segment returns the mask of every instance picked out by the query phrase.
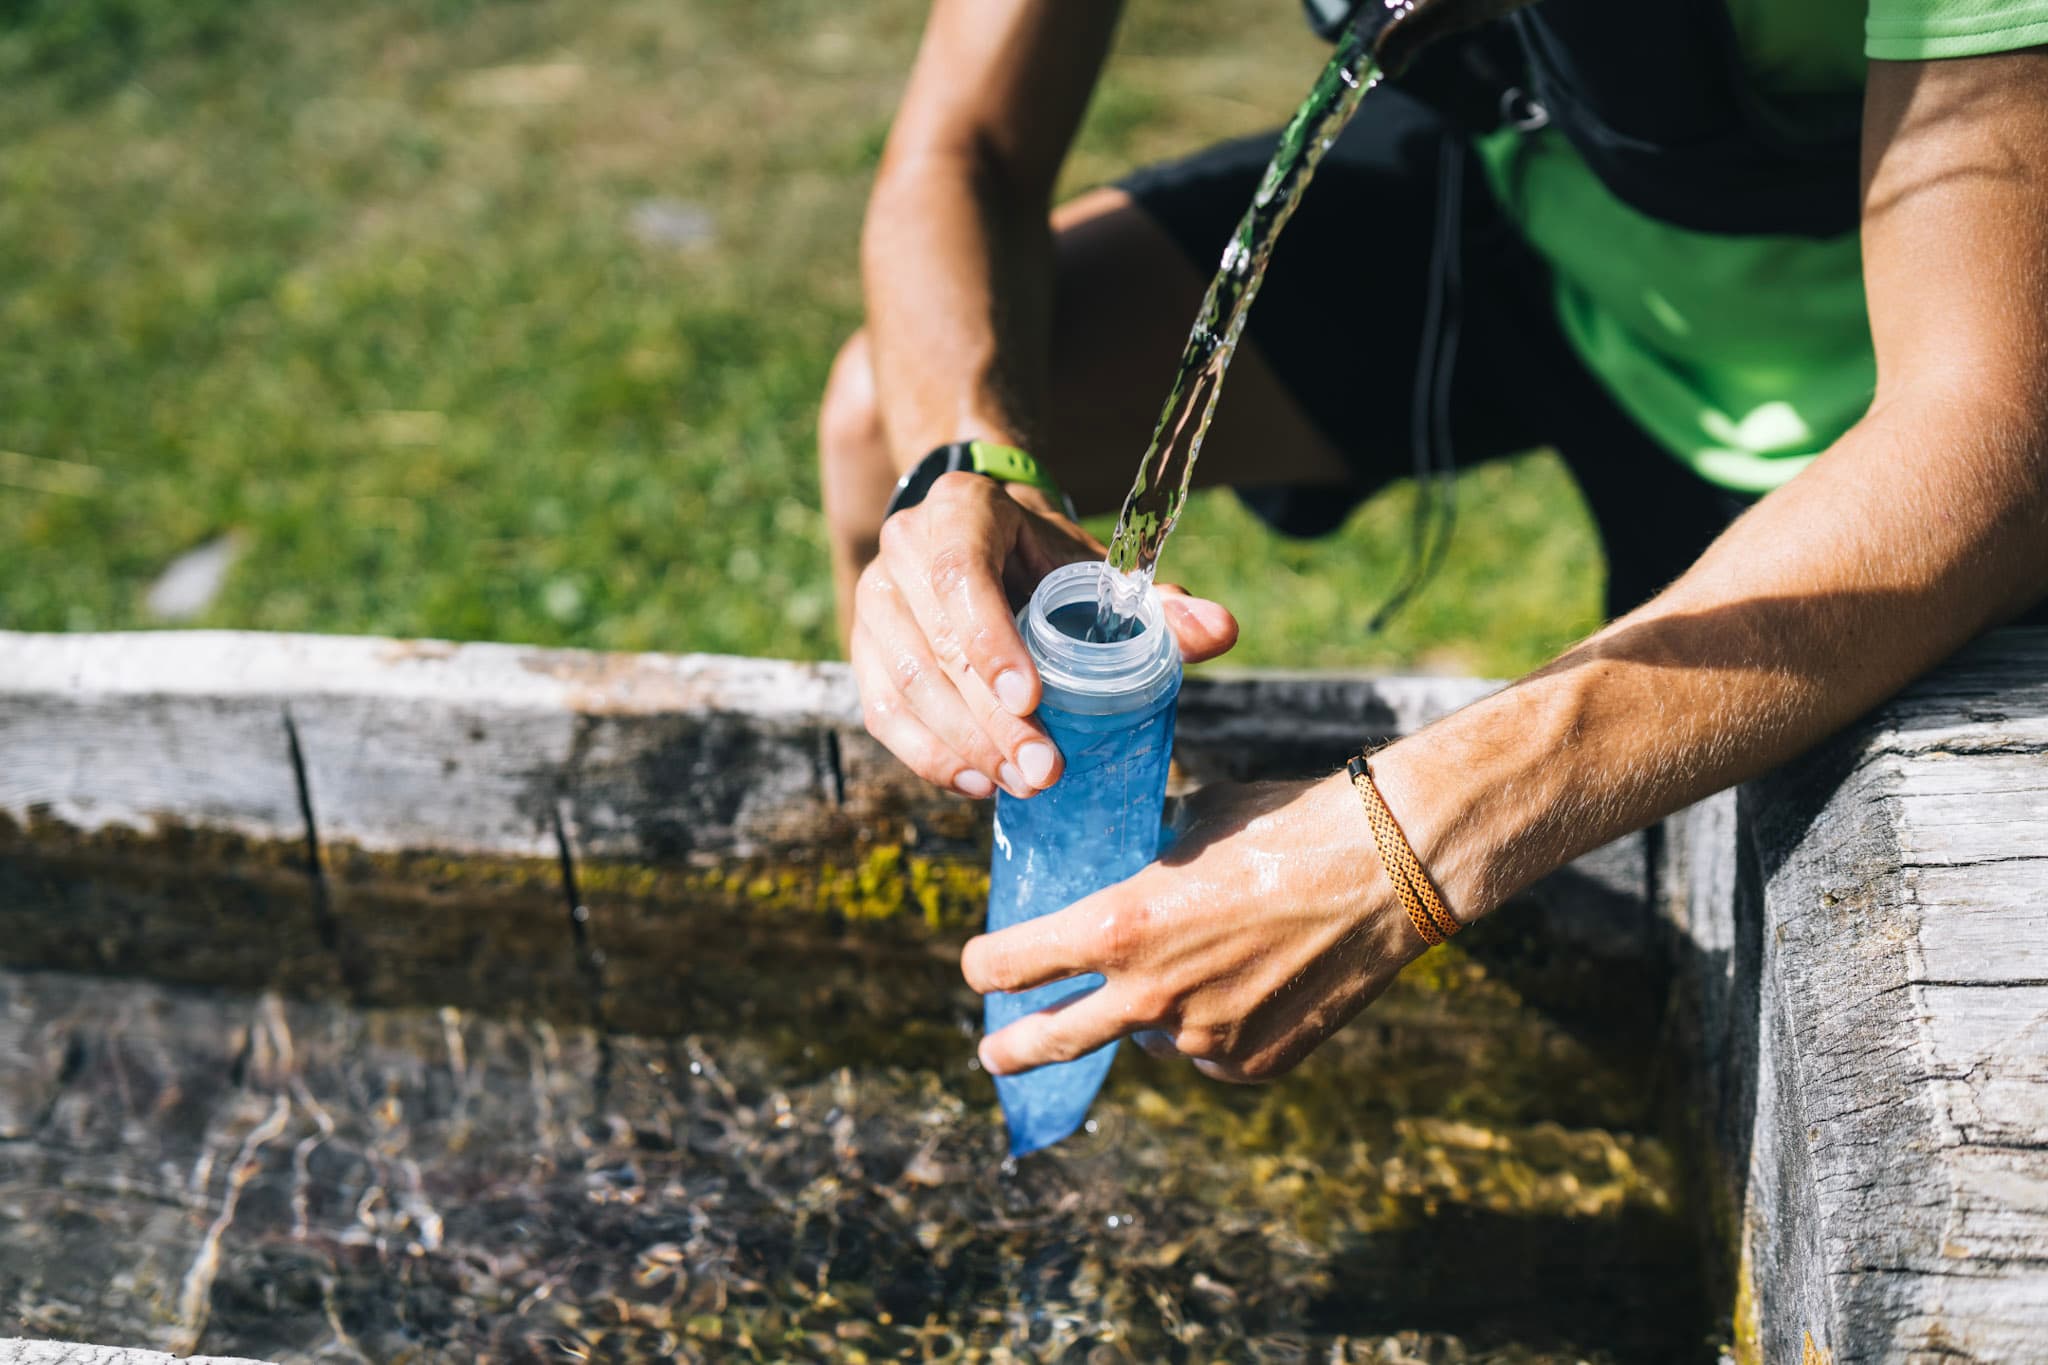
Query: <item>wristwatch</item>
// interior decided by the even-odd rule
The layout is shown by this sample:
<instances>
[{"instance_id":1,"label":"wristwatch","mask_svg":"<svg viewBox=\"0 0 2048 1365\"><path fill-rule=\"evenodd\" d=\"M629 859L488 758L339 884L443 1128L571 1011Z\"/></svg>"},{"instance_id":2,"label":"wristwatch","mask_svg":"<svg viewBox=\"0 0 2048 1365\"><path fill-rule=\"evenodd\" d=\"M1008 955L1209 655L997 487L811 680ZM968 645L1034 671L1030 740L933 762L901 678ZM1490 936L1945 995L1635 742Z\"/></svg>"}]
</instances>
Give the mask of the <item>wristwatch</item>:
<instances>
[{"instance_id":1,"label":"wristwatch","mask_svg":"<svg viewBox=\"0 0 2048 1365\"><path fill-rule=\"evenodd\" d=\"M1016 483L1041 490L1056 500L1070 519L1078 519L1073 502L1031 455L1020 449L988 441L975 440L954 442L940 446L924 457L899 479L886 508L884 519L923 501L936 481L947 472L973 472L1003 483Z\"/></svg>"}]
</instances>

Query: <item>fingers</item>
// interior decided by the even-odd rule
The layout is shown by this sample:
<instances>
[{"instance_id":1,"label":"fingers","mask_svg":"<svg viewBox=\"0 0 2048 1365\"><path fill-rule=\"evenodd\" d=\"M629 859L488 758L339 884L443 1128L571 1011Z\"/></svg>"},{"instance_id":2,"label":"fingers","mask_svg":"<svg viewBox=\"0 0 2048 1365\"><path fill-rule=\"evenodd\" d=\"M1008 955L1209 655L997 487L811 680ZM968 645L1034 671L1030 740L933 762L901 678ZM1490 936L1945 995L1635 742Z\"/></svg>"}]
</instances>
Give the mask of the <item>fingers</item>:
<instances>
[{"instance_id":1,"label":"fingers","mask_svg":"<svg viewBox=\"0 0 2048 1365\"><path fill-rule=\"evenodd\" d=\"M965 980L978 994L1019 991L1107 967L1094 935L1087 931L1088 920L1075 914L1089 904L1085 900L1068 909L969 940L962 950L961 967Z\"/></svg>"},{"instance_id":2,"label":"fingers","mask_svg":"<svg viewBox=\"0 0 2048 1365\"><path fill-rule=\"evenodd\" d=\"M1152 1021L1136 1017L1126 996L1112 983L1022 1018L982 1040L977 1053L984 1068L993 1075L1011 1075L1053 1063L1074 1060Z\"/></svg>"},{"instance_id":3,"label":"fingers","mask_svg":"<svg viewBox=\"0 0 2048 1365\"><path fill-rule=\"evenodd\" d=\"M880 555L860 577L851 650L871 732L923 777L971 796L991 794L996 787L1025 798L1057 783L1063 769L1062 756L1041 729L1026 719L1041 701L1041 683L1010 611L1005 574L1037 560L1087 553L1087 546L1062 539L1073 527L1026 511L990 479L957 473L938 479L924 503L883 523ZM1192 663L1220 655L1236 642L1238 623L1222 606L1166 587L1165 618L1185 658Z\"/></svg>"},{"instance_id":4,"label":"fingers","mask_svg":"<svg viewBox=\"0 0 2048 1365\"><path fill-rule=\"evenodd\" d=\"M1249 1085L1274 1078L1299 1056L1255 1042L1240 1022L1203 1022L1184 1013L1184 996L1136 963L1146 957L1145 939L1157 929L1126 897L1099 894L1057 913L970 940L961 953L962 975L979 994L1020 991L1101 971L1108 983L1015 1022L982 1042L981 1063L993 1074L1002 1075L1079 1057L1116 1037L1128 1035L1150 1055L1161 1059L1186 1058L1212 1080Z\"/></svg>"},{"instance_id":5,"label":"fingers","mask_svg":"<svg viewBox=\"0 0 2048 1365\"><path fill-rule=\"evenodd\" d=\"M1022 799L1055 781L1060 768L1058 752L1038 727L1009 713L977 678L957 665L949 669L938 660L892 579L870 569L857 589L858 611L850 650L870 732L924 778L971 795L990 795L996 785ZM962 767L981 777L981 782L957 780Z\"/></svg>"},{"instance_id":6,"label":"fingers","mask_svg":"<svg viewBox=\"0 0 2048 1365\"><path fill-rule=\"evenodd\" d=\"M922 778L976 800L992 795L995 783L989 776L947 745L919 718L907 700L874 661L876 648L857 624L852 645L853 667L863 704L863 721L868 732Z\"/></svg>"},{"instance_id":7,"label":"fingers","mask_svg":"<svg viewBox=\"0 0 2048 1365\"><path fill-rule=\"evenodd\" d=\"M1196 663L1217 657L1231 649L1238 639L1239 627L1233 615L1220 603L1190 596L1177 585L1159 585L1165 622L1175 638L1187 663Z\"/></svg>"},{"instance_id":8,"label":"fingers","mask_svg":"<svg viewBox=\"0 0 2048 1365\"><path fill-rule=\"evenodd\" d=\"M884 525L882 552L938 659L964 664L1013 717L1029 716L1039 702L1039 682L1002 587L1004 565L1021 527L1024 513L994 482L968 473L945 475L934 484L915 523L899 516ZM892 525L902 528L896 535L888 534Z\"/></svg>"}]
</instances>

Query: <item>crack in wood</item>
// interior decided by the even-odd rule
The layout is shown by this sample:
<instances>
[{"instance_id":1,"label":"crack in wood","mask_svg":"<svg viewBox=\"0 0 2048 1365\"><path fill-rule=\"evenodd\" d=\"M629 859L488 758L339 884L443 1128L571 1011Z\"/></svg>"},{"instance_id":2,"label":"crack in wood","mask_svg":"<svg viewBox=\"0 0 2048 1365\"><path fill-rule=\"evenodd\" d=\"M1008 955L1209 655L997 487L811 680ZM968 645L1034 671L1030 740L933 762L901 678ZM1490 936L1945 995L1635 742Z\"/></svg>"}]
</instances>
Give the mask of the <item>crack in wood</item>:
<instances>
[{"instance_id":1,"label":"crack in wood","mask_svg":"<svg viewBox=\"0 0 2048 1365\"><path fill-rule=\"evenodd\" d=\"M832 806L836 809L843 809L846 802L846 785L840 736L836 730L828 728L821 731L820 746L823 771Z\"/></svg>"},{"instance_id":2,"label":"crack in wood","mask_svg":"<svg viewBox=\"0 0 2048 1365\"><path fill-rule=\"evenodd\" d=\"M323 948L333 960L342 985L352 998L361 998L369 975L343 934L327 872L308 767L298 726L288 703L280 709L303 834L304 853L315 931Z\"/></svg>"},{"instance_id":3,"label":"crack in wood","mask_svg":"<svg viewBox=\"0 0 2048 1365\"><path fill-rule=\"evenodd\" d=\"M605 1002L604 953L593 941L589 924L591 913L580 894L574 855L561 800L551 809L561 885L567 905L573 947L587 995L590 1020L599 1054L599 1068L594 1097L601 1110L608 1095L612 1071L613 1052Z\"/></svg>"},{"instance_id":4,"label":"crack in wood","mask_svg":"<svg viewBox=\"0 0 2048 1365\"><path fill-rule=\"evenodd\" d=\"M333 910L321 852L320 840L308 773L299 732L288 703L282 709L282 719L300 816L302 820L307 874L311 884L315 918L323 946L339 957L339 927Z\"/></svg>"}]
</instances>

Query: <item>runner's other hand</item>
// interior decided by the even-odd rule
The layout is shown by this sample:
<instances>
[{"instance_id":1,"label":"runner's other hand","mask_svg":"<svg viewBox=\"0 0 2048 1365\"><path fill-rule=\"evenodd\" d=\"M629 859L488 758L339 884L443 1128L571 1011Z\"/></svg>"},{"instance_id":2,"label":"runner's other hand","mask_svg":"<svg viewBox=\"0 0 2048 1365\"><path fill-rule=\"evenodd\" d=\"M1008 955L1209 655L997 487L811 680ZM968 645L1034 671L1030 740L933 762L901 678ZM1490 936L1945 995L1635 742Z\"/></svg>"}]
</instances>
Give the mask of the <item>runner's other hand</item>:
<instances>
[{"instance_id":1,"label":"runner's other hand","mask_svg":"<svg viewBox=\"0 0 2048 1365\"><path fill-rule=\"evenodd\" d=\"M924 501L891 517L882 525L879 556L863 571L856 590L850 652L867 730L920 776L972 798L988 797L998 785L1016 797L1028 797L1054 784L1061 770L1060 754L1030 716L1040 700L1040 679L1014 623L1014 612L1046 574L1064 564L1103 556L1106 547L1052 508L1039 492L963 471L941 476ZM1166 621L1189 663L1216 657L1236 643L1237 623L1223 606L1163 585Z\"/></svg>"}]
</instances>

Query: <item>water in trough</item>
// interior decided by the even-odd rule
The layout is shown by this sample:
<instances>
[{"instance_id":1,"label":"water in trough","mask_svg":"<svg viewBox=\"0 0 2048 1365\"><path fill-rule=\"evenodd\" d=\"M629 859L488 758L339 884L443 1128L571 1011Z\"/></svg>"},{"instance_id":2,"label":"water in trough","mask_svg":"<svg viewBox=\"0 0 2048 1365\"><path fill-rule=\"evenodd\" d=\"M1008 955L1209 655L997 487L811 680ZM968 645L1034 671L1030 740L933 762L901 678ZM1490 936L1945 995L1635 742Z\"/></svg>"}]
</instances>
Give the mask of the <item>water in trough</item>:
<instances>
[{"instance_id":1,"label":"water in trough","mask_svg":"<svg viewBox=\"0 0 2048 1365\"><path fill-rule=\"evenodd\" d=\"M1566 955L1505 929L1429 959L1295 1075L1263 1089L1222 1087L1128 1049L1083 1133L1002 1173L1003 1133L989 1080L971 1064L978 1003L957 979L958 934L894 921L838 922L758 900L667 908L593 894L610 946L598 1029L584 1017L575 964L517 946L542 904L353 906L370 932L427 932L413 961L373 964L351 989L264 990L259 979L310 979L281 953L289 916L272 939L223 944L202 970L251 988L169 984L72 970L0 971L0 1332L306 1362L365 1360L1309 1360L1553 1362L1709 1360L1696 1251L1672 1148L1657 1135L1653 1000L1623 1009ZM119 889L86 887L67 907L117 906ZM132 968L109 916L102 966ZM434 926L460 923L468 936L441 947Z\"/></svg>"}]
</instances>

